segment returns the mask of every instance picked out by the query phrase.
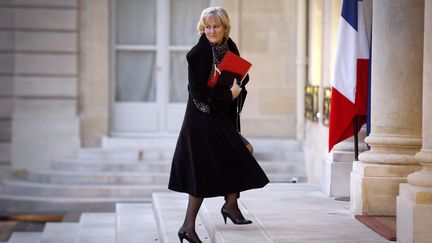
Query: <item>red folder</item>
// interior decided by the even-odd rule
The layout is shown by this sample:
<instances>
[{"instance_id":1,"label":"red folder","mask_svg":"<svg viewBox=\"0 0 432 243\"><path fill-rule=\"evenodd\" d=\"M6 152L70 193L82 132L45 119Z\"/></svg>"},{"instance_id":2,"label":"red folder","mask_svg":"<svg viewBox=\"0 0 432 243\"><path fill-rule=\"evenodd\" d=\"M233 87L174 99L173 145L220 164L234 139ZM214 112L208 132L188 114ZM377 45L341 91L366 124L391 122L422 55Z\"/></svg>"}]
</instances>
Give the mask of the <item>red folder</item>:
<instances>
[{"instance_id":1,"label":"red folder","mask_svg":"<svg viewBox=\"0 0 432 243\"><path fill-rule=\"evenodd\" d=\"M215 70L214 75L212 75L208 81L208 86L213 88L216 84L220 74L223 71L227 71L238 74L241 76L241 80L236 80L240 82L243 81L249 70L252 65L250 62L237 55L230 51L228 51L222 59L220 64L219 65Z\"/></svg>"}]
</instances>

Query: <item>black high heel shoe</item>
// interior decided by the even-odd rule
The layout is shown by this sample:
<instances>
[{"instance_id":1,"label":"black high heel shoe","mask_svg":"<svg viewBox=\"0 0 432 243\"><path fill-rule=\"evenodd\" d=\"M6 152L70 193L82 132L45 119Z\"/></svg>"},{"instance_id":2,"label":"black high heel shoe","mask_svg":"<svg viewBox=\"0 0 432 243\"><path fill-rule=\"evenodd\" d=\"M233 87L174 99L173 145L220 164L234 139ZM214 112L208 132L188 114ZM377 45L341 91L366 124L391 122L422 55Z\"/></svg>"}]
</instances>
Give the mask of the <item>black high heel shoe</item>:
<instances>
[{"instance_id":1,"label":"black high heel shoe","mask_svg":"<svg viewBox=\"0 0 432 243\"><path fill-rule=\"evenodd\" d=\"M196 241L191 238L186 232L183 228L180 228L179 232L178 230L178 236L180 240L181 243L183 243L183 239L185 239L190 243L201 243L203 242L199 239Z\"/></svg>"},{"instance_id":2,"label":"black high heel shoe","mask_svg":"<svg viewBox=\"0 0 432 243\"><path fill-rule=\"evenodd\" d=\"M252 222L253 221L244 218L238 219L233 216L224 205L221 209L221 213L224 219L225 225L228 217L233 223L238 225L251 224Z\"/></svg>"}]
</instances>

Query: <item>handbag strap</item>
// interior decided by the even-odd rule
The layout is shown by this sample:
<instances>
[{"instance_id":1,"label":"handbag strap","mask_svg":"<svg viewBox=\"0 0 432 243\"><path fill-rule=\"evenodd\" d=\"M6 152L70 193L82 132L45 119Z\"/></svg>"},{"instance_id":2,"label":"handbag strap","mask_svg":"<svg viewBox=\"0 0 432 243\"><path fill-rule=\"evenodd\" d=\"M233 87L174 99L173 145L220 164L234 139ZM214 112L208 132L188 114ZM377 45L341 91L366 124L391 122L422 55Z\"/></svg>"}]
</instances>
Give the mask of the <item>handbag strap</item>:
<instances>
[{"instance_id":1,"label":"handbag strap","mask_svg":"<svg viewBox=\"0 0 432 243\"><path fill-rule=\"evenodd\" d=\"M237 132L241 133L240 132L240 122L241 106L240 108L242 101L242 93L240 93L237 99L236 116L236 128Z\"/></svg>"}]
</instances>

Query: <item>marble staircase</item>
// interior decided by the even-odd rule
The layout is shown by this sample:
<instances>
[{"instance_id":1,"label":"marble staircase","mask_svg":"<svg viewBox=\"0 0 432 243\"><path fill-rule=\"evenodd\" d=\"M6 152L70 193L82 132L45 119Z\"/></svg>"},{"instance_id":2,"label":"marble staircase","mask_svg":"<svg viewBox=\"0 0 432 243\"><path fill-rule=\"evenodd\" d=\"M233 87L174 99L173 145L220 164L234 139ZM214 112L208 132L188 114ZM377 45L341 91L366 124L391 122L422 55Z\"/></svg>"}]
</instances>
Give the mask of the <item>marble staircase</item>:
<instances>
[{"instance_id":1,"label":"marble staircase","mask_svg":"<svg viewBox=\"0 0 432 243\"><path fill-rule=\"evenodd\" d=\"M362 224L354 218L349 210L349 202L336 201L326 196L314 186L302 183L297 184L285 183L272 183L261 189L244 192L239 201L239 205L245 217L252 220L254 224L246 225L233 225L229 219L226 225L220 213L220 208L223 203L223 197L209 198L205 199L197 217L196 230L202 241L206 243L234 243L255 242L266 243L275 242L282 243L295 242L304 243L308 242L341 243L349 242L358 243L380 243L389 242ZM117 203L115 209L111 212L92 212L82 213L78 222L47 223L43 232L14 232L7 243L129 243L149 243L153 242L170 243L179 243L177 232L183 220L188 198L186 194L170 192L161 192L152 194L152 203Z\"/></svg>"},{"instance_id":2,"label":"marble staircase","mask_svg":"<svg viewBox=\"0 0 432 243\"><path fill-rule=\"evenodd\" d=\"M116 202L151 202L151 195L155 192L166 192L172 156L175 144L175 138L152 138L142 139L120 138L104 138L102 148L80 148L73 158L67 158L52 162L49 168L43 168L36 170L31 170L3 180L3 185L0 191L0 214L23 213L40 213L93 212L101 212L114 211ZM250 139L256 150L255 156L269 177L272 182L301 182L306 180L301 142L290 140Z\"/></svg>"},{"instance_id":3,"label":"marble staircase","mask_svg":"<svg viewBox=\"0 0 432 243\"><path fill-rule=\"evenodd\" d=\"M152 199L152 203L116 203L115 212L109 212L83 213L77 223L47 223L43 232L14 232L8 242L9 243L95 243L135 243L152 242L173 243L178 241L177 231L182 222L187 204L187 197L183 194L169 193L154 193ZM206 199L200 211L200 215L197 219L197 232L204 242L223 242L238 230L238 226L230 225L224 226L228 231L222 233L218 231L219 226L224 222L219 214L220 207L222 199ZM258 222L246 227L249 235L254 237L261 242L272 242ZM257 222L244 206L241 206L245 216Z\"/></svg>"}]
</instances>

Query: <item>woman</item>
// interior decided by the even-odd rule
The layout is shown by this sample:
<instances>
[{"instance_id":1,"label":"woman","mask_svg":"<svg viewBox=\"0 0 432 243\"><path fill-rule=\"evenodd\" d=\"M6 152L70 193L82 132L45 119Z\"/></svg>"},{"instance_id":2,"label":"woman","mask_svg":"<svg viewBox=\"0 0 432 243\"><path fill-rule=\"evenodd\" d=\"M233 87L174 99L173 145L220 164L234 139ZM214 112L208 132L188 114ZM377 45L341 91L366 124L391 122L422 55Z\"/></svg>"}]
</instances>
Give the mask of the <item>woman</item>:
<instances>
[{"instance_id":1,"label":"woman","mask_svg":"<svg viewBox=\"0 0 432 243\"><path fill-rule=\"evenodd\" d=\"M240 134L239 113L243 105L247 93L245 87L248 81L248 76L239 86L236 80L222 80L230 75L221 74L215 87L210 88L207 83L214 73L225 53L229 50L239 55L236 45L229 37L230 27L229 18L226 11L219 7L209 7L202 12L197 28L201 36L197 44L187 53L188 69L188 83L189 97L182 127L179 136L173 159L168 189L189 194L188 206L184 222L178 233L181 242L185 239L191 242L201 242L195 231L195 220L204 197L225 196L225 203L222 207L221 211L224 221L228 218L235 224L249 224L253 222L244 218L238 206L237 201L240 191L263 187L269 182L267 177L245 145L245 143ZM231 85L223 85L227 83Z\"/></svg>"}]
</instances>

